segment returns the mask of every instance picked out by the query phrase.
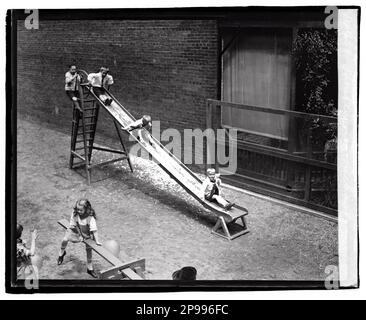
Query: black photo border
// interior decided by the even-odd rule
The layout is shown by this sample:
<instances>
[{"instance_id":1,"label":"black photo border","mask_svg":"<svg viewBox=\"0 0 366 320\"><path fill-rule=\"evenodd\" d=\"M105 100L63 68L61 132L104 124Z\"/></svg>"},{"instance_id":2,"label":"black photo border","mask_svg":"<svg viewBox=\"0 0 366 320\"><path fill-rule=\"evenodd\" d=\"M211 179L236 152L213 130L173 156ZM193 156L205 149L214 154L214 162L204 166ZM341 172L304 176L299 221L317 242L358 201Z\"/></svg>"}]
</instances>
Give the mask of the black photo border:
<instances>
[{"instance_id":1,"label":"black photo border","mask_svg":"<svg viewBox=\"0 0 366 320\"><path fill-rule=\"evenodd\" d=\"M15 234L17 205L16 201L17 163L17 147L16 143L17 130L17 20L24 20L27 15L22 8L14 10L8 10L6 20L6 162L5 169L6 173L5 196L6 206L5 216L6 238L5 285L7 293L67 293L134 292L164 292L187 291L221 291L294 290L320 290L325 289L325 281L279 281L257 280L207 280L185 281L163 280L141 280L137 281L131 280L118 281L98 280L39 280L39 289L29 290L25 288L24 281L16 280L16 238ZM318 14L324 11L325 6L270 7L255 6L251 7L202 7L180 8L128 9L39 9L40 19L47 20L92 20L115 19L127 20L168 19L218 19L230 17L240 17L242 13L252 14L254 19L257 14L280 12L300 12L304 14ZM357 6L338 6L339 9L358 9L358 37L360 33L360 18L361 8ZM358 42L358 74L359 72L360 47ZM358 93L359 91L359 74L358 76Z\"/></svg>"}]
</instances>

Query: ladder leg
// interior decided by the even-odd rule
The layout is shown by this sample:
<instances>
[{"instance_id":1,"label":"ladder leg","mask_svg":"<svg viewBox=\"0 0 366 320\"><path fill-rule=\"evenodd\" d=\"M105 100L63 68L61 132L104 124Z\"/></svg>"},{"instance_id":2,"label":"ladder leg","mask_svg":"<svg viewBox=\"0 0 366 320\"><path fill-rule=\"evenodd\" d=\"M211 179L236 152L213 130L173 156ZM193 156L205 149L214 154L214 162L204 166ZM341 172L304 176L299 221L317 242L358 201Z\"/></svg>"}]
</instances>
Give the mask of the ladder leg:
<instances>
[{"instance_id":1,"label":"ladder leg","mask_svg":"<svg viewBox=\"0 0 366 320\"><path fill-rule=\"evenodd\" d=\"M120 142L122 146L123 150L125 153L127 157L127 159L131 172L133 172L133 167L131 162L129 153L128 153L126 148L123 142L122 136L120 131L119 128L119 127L115 120L114 123L117 133L119 137Z\"/></svg>"},{"instance_id":2,"label":"ladder leg","mask_svg":"<svg viewBox=\"0 0 366 320\"><path fill-rule=\"evenodd\" d=\"M73 155L71 151L73 151L74 139L75 139L74 135L75 125L75 111L73 106L72 126L71 135L70 156L69 163L69 168L71 169L73 165Z\"/></svg>"},{"instance_id":3,"label":"ladder leg","mask_svg":"<svg viewBox=\"0 0 366 320\"><path fill-rule=\"evenodd\" d=\"M94 125L89 129L92 131L93 131L90 135L91 141L90 139L89 146L88 154L89 164L91 161L92 153L96 129L99 112L99 105L94 102L93 100L92 105L95 109L92 110L92 114L90 115L94 116L94 121L93 119Z\"/></svg>"},{"instance_id":4,"label":"ladder leg","mask_svg":"<svg viewBox=\"0 0 366 320\"><path fill-rule=\"evenodd\" d=\"M232 237L228 229L226 222L224 218L220 216L221 217L218 217L217 221L214 227L211 231L211 232L228 240L231 240L232 238ZM220 232L220 228L222 228L222 232Z\"/></svg>"},{"instance_id":5,"label":"ladder leg","mask_svg":"<svg viewBox=\"0 0 366 320\"><path fill-rule=\"evenodd\" d=\"M225 219L222 217L220 217L220 218L222 225L223 230L228 240L231 240L231 236L226 223Z\"/></svg>"},{"instance_id":6,"label":"ladder leg","mask_svg":"<svg viewBox=\"0 0 366 320\"><path fill-rule=\"evenodd\" d=\"M242 216L241 219L241 221L243 225L244 230L245 230L249 229L247 227L246 220L245 216Z\"/></svg>"},{"instance_id":7,"label":"ladder leg","mask_svg":"<svg viewBox=\"0 0 366 320\"><path fill-rule=\"evenodd\" d=\"M79 118L80 114L76 107L75 109L74 103L73 105L73 117L72 124L71 143L71 151L74 151L75 151L76 142L77 138L77 134L79 125ZM70 169L72 169L74 160L74 155L70 151L70 158L69 165Z\"/></svg>"},{"instance_id":8,"label":"ladder leg","mask_svg":"<svg viewBox=\"0 0 366 320\"><path fill-rule=\"evenodd\" d=\"M71 169L77 167L85 166L85 171L88 184L89 186L91 182L91 166L90 164L94 138L95 134L96 120L97 119L93 120L94 115L97 115L97 108L95 108L95 101L92 101L92 106L93 107L89 108L84 104L90 101L86 101L84 103L85 97L87 97L89 93L83 88L79 86L78 91L78 95L80 106L82 111L79 111L73 103L73 119L72 130L71 149L70 162L69 164ZM82 159L76 164L74 163L75 157ZM77 143L81 143L84 145L77 148ZM84 154L83 155L79 153L79 150L83 150ZM90 116L87 111L91 111ZM90 119L89 123L85 120Z\"/></svg>"},{"instance_id":9,"label":"ladder leg","mask_svg":"<svg viewBox=\"0 0 366 320\"><path fill-rule=\"evenodd\" d=\"M81 116L82 120L83 134L84 152L85 164L85 170L87 178L88 185L90 185L91 181L90 172L89 162L88 151L87 137L85 121L85 112L83 112Z\"/></svg>"},{"instance_id":10,"label":"ladder leg","mask_svg":"<svg viewBox=\"0 0 366 320\"><path fill-rule=\"evenodd\" d=\"M86 167L87 182L89 186L91 183L91 168L90 170L89 165L84 166Z\"/></svg>"}]
</instances>

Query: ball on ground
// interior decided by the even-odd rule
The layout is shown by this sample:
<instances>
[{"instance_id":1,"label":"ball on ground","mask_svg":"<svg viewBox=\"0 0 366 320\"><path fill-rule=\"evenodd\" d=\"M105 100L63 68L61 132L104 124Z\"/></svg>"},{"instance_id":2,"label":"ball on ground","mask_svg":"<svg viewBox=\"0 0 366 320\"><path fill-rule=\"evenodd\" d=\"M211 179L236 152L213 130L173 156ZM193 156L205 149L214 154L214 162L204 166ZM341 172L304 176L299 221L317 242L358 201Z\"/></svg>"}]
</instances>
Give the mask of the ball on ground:
<instances>
[{"instance_id":1,"label":"ball on ground","mask_svg":"<svg viewBox=\"0 0 366 320\"><path fill-rule=\"evenodd\" d=\"M103 246L109 251L116 257L119 258L120 248L120 247L119 243L115 240L108 240L104 242Z\"/></svg>"}]
</instances>

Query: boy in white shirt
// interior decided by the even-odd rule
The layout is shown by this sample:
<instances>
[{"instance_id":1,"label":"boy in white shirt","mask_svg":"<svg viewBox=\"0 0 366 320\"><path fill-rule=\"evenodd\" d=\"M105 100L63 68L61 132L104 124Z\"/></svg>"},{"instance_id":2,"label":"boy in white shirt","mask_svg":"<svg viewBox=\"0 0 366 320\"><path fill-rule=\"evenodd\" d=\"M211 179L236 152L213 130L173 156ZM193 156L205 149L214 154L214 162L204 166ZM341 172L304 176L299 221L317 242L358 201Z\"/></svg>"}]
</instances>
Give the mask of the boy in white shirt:
<instances>
[{"instance_id":1,"label":"boy in white shirt","mask_svg":"<svg viewBox=\"0 0 366 320\"><path fill-rule=\"evenodd\" d=\"M113 77L112 76L107 73L109 73L109 69L105 67L101 67L98 73L90 73L88 76L88 80L92 87L93 87L93 91L98 97L105 105L109 106L113 100L106 95L105 88L106 88L114 83Z\"/></svg>"},{"instance_id":2,"label":"boy in white shirt","mask_svg":"<svg viewBox=\"0 0 366 320\"><path fill-rule=\"evenodd\" d=\"M85 199L80 199L76 202L72 215L71 213L70 224L66 232L62 242L61 247L59 254L58 261L58 265L62 264L64 256L66 255L66 247L69 241L76 243L81 242L83 239L94 238L97 245L102 245L99 241L96 222L96 215L94 210L91 206L89 200ZM96 279L98 277L93 268L92 261L92 249L86 245L87 263L87 273Z\"/></svg>"},{"instance_id":3,"label":"boy in white shirt","mask_svg":"<svg viewBox=\"0 0 366 320\"><path fill-rule=\"evenodd\" d=\"M231 209L235 204L228 201L222 197L221 192L221 179L219 179L219 175L216 175L215 170L216 169L210 168L208 169L207 170L207 178L203 181L202 186L202 198L211 202L216 202L222 207L227 210Z\"/></svg>"}]
</instances>

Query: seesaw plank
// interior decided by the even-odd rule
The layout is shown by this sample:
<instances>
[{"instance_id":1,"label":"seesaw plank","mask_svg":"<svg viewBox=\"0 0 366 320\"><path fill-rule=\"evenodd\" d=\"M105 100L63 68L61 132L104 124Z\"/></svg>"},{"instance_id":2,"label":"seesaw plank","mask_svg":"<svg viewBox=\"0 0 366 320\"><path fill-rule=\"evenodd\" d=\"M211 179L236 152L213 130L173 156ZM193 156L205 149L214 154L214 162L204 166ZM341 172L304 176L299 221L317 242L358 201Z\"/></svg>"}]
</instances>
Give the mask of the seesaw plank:
<instances>
[{"instance_id":1,"label":"seesaw plank","mask_svg":"<svg viewBox=\"0 0 366 320\"><path fill-rule=\"evenodd\" d=\"M124 273L125 269L127 269L131 270L137 267L140 267L142 271L145 271L145 259L138 259L140 260L135 260L124 263L111 267L108 269L101 271L101 276L103 279L107 279L113 276L119 271ZM140 277L137 278L135 271L133 275L132 275L128 270L126 274L129 277L131 276L137 279L140 279Z\"/></svg>"},{"instance_id":2,"label":"seesaw plank","mask_svg":"<svg viewBox=\"0 0 366 320\"><path fill-rule=\"evenodd\" d=\"M102 246L98 246L93 240L89 239L87 239L83 240L83 242L90 247L103 258L109 262L111 264L115 266L122 265L123 265L123 262L116 257L110 252L103 247ZM129 278L133 280L141 280L142 278L138 275L131 269L130 268L126 268L126 269L120 271L122 272ZM67 229L69 224L69 222L65 219L63 219L57 222L64 228Z\"/></svg>"}]
</instances>

